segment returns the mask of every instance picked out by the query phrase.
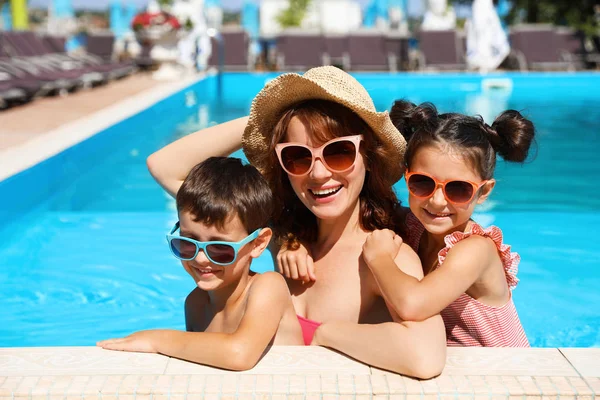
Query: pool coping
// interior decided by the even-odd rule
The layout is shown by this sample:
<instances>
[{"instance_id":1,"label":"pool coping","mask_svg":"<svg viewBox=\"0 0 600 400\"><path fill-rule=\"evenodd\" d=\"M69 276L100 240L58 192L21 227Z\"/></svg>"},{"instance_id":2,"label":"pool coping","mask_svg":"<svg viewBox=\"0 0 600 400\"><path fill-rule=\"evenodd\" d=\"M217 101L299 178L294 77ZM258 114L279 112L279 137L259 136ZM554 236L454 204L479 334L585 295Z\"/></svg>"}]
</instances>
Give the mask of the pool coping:
<instances>
[{"instance_id":1,"label":"pool coping","mask_svg":"<svg viewBox=\"0 0 600 400\"><path fill-rule=\"evenodd\" d=\"M176 93L212 75L214 73L201 73L185 77L179 80L169 82L161 81L161 85L136 94L86 116L39 135L19 145L0 150L0 182L38 164L128 118L150 107Z\"/></svg>"},{"instance_id":2,"label":"pool coping","mask_svg":"<svg viewBox=\"0 0 600 400\"><path fill-rule=\"evenodd\" d=\"M561 398L594 400L600 393L600 348L449 348L446 367L441 375L431 380L417 380L367 366L338 353L322 347L277 346L271 348L252 370L241 372L226 371L155 354L116 352L89 347L0 348L0 400L29 399L33 400L82 399L175 399L179 400L196 399L369 399L375 398L414 400L450 398L457 399L557 399Z\"/></svg>"}]
</instances>

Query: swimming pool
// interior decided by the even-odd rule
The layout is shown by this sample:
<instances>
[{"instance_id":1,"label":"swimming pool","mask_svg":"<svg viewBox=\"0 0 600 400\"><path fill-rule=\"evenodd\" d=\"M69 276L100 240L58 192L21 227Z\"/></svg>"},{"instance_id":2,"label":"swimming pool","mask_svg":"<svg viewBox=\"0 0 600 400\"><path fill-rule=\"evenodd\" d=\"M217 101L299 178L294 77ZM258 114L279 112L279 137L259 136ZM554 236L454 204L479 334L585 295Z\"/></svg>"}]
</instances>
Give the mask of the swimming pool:
<instances>
[{"instance_id":1,"label":"swimming pool","mask_svg":"<svg viewBox=\"0 0 600 400\"><path fill-rule=\"evenodd\" d=\"M93 345L96 340L151 328L183 328L183 300L194 285L167 249L164 236L175 220L174 204L146 172L145 158L155 150L181 136L211 124L246 115L253 97L274 74L225 74L222 95L217 94L217 80L212 76L38 165L0 182L0 322L0 346ZM521 254L520 283L513 295L530 343L539 347L600 346L600 239L594 234L600 223L600 198L593 183L600 174L600 137L597 132L600 112L600 74L456 75L362 74L355 75L371 93L379 110L388 109L394 99L402 97L417 103L430 100L442 110L482 114L488 123L504 108L517 108L530 117L538 128L537 156L525 166L499 164L496 174L498 183L491 199L476 215L480 223L500 225L508 243ZM407 198L403 180L395 186L401 198ZM256 268L270 268L268 258Z\"/></svg>"}]
</instances>

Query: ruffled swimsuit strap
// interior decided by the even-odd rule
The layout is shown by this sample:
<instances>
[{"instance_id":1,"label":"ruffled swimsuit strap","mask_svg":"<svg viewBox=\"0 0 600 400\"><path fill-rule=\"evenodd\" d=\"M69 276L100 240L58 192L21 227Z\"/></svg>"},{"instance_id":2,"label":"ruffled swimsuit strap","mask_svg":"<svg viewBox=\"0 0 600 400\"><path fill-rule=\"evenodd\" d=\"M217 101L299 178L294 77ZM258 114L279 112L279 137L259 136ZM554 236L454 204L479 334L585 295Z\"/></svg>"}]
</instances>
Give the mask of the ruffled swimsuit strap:
<instances>
[{"instance_id":1,"label":"ruffled swimsuit strap","mask_svg":"<svg viewBox=\"0 0 600 400\"><path fill-rule=\"evenodd\" d=\"M441 250L438 254L439 265L442 265L450 249L460 241L465 239L473 235L483 236L492 239L498 250L504 269L507 282L510 290L514 289L519 281L517 277L518 267L520 260L519 254L515 252L511 252L511 247L503 243L503 234L499 227L494 226L484 229L478 223L473 222L470 228L467 232L455 232L446 236L445 241L446 247Z\"/></svg>"}]
</instances>

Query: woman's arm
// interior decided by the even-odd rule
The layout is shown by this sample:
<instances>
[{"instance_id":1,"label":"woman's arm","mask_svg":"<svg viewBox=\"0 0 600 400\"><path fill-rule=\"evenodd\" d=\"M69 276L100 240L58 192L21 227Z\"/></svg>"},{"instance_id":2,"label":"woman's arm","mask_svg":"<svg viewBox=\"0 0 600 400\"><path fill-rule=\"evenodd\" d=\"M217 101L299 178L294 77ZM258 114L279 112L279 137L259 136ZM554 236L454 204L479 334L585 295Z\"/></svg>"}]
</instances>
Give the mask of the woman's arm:
<instances>
[{"instance_id":1,"label":"woman's arm","mask_svg":"<svg viewBox=\"0 0 600 400\"><path fill-rule=\"evenodd\" d=\"M395 322L369 325L340 322L325 323L316 330L314 343L333 348L367 364L402 374L424 379L431 378L440 374L445 364L446 358L446 338L444 325L440 316L436 315L421 322L402 321L388 303L388 308ZM396 261L403 266L407 272L420 279L423 275L419 258L408 246L401 246L399 250L392 245L391 252L397 252ZM373 289L375 296L384 297L380 288L374 282Z\"/></svg>"},{"instance_id":2,"label":"woman's arm","mask_svg":"<svg viewBox=\"0 0 600 400\"><path fill-rule=\"evenodd\" d=\"M252 368L258 361L277 332L278 328L286 307L292 302L284 277L276 273L271 272L256 276L249 293L243 317L236 331L232 333L204 332L186 332L174 330L153 330L137 332L125 338L107 340L99 342L98 346L111 350L160 353L165 355L199 363L232 370L246 370Z\"/></svg>"},{"instance_id":3,"label":"woman's arm","mask_svg":"<svg viewBox=\"0 0 600 400\"><path fill-rule=\"evenodd\" d=\"M174 198L185 177L194 166L212 156L227 156L241 148L242 143L241 139L249 117L243 117L238 119L200 130L184 137L164 147L147 157L147 166L152 176Z\"/></svg>"},{"instance_id":4,"label":"woman's arm","mask_svg":"<svg viewBox=\"0 0 600 400\"><path fill-rule=\"evenodd\" d=\"M399 259L394 260L387 254L366 260L387 303L403 320L421 321L438 314L472 286L481 275L485 268L490 265L497 254L495 244L491 240L478 236L472 236L456 244L448 253L443 268L438 268L419 281L420 276L414 274L408 269L408 265ZM406 245L401 247L413 253Z\"/></svg>"},{"instance_id":5,"label":"woman's arm","mask_svg":"<svg viewBox=\"0 0 600 400\"><path fill-rule=\"evenodd\" d=\"M329 347L369 365L397 373L422 379L433 378L441 373L446 361L446 340L444 326L440 316L436 316L422 322L390 322L378 324L359 324L348 322L331 322L322 324L316 331L312 344Z\"/></svg>"}]
</instances>

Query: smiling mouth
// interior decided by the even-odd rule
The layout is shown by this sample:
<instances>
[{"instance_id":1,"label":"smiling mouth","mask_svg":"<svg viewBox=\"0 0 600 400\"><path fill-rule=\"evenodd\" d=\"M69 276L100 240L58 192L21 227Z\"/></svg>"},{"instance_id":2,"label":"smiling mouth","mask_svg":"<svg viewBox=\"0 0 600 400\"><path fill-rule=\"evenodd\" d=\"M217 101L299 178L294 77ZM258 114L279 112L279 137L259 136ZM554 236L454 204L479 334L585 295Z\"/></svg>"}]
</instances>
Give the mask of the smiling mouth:
<instances>
[{"instance_id":1,"label":"smiling mouth","mask_svg":"<svg viewBox=\"0 0 600 400\"><path fill-rule=\"evenodd\" d=\"M453 214L449 213L434 213L427 211L429 210L424 209L424 210L430 217L435 218L442 218L449 217Z\"/></svg>"},{"instance_id":2,"label":"smiling mouth","mask_svg":"<svg viewBox=\"0 0 600 400\"><path fill-rule=\"evenodd\" d=\"M322 189L309 189L309 190L314 197L320 199L329 197L334 195L339 192L342 188L343 186L341 185L339 186L334 188Z\"/></svg>"},{"instance_id":3,"label":"smiling mouth","mask_svg":"<svg viewBox=\"0 0 600 400\"><path fill-rule=\"evenodd\" d=\"M215 274L221 271L217 270L216 270L208 268L193 267L197 272L204 275L205 274L211 274L209 273Z\"/></svg>"}]
</instances>

